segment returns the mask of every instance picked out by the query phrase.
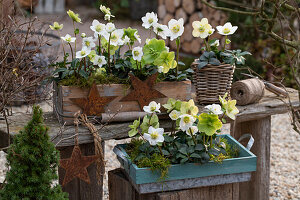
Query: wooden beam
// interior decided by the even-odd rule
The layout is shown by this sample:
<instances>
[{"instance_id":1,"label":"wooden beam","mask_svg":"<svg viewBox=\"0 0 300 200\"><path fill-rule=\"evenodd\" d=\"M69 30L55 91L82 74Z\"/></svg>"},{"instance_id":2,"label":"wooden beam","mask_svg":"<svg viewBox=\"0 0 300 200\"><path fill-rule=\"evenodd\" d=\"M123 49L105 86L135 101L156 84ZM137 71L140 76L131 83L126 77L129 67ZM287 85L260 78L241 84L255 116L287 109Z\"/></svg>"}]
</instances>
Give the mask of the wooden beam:
<instances>
[{"instance_id":1,"label":"wooden beam","mask_svg":"<svg viewBox=\"0 0 300 200\"><path fill-rule=\"evenodd\" d=\"M255 120L245 122L241 122L231 123L231 135L236 139L240 138L240 136L246 133L251 133L255 141L253 146L251 150L257 157L257 171L252 173L251 182L239 183L239 199L246 200L262 200L269 199L270 174L270 149L271 127L271 115L263 118Z\"/></svg>"}]
</instances>

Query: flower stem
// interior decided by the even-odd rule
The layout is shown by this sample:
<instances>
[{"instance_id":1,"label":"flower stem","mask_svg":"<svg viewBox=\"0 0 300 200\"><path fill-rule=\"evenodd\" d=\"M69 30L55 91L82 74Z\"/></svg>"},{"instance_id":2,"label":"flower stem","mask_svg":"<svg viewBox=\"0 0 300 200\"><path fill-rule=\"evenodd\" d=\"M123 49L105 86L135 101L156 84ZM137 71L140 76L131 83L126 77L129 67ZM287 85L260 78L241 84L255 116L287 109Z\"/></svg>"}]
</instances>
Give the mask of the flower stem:
<instances>
[{"instance_id":1,"label":"flower stem","mask_svg":"<svg viewBox=\"0 0 300 200\"><path fill-rule=\"evenodd\" d=\"M225 50L226 46L227 35L226 34L225 39L223 48L223 52Z\"/></svg>"},{"instance_id":2,"label":"flower stem","mask_svg":"<svg viewBox=\"0 0 300 200\"><path fill-rule=\"evenodd\" d=\"M84 71L87 72L86 59L86 58L85 56L83 62L84 60Z\"/></svg>"},{"instance_id":3,"label":"flower stem","mask_svg":"<svg viewBox=\"0 0 300 200\"><path fill-rule=\"evenodd\" d=\"M76 37L76 29L74 21L73 22L74 31L75 39ZM76 44L77 42L75 40L75 53L76 51Z\"/></svg>"},{"instance_id":4,"label":"flower stem","mask_svg":"<svg viewBox=\"0 0 300 200\"><path fill-rule=\"evenodd\" d=\"M109 36L108 47L108 70L109 74L111 72L110 65L111 67L110 56L110 46L111 36L111 32Z\"/></svg>"},{"instance_id":5,"label":"flower stem","mask_svg":"<svg viewBox=\"0 0 300 200\"><path fill-rule=\"evenodd\" d=\"M203 40L205 45L206 51L209 51L209 48L206 40L205 39Z\"/></svg>"},{"instance_id":6,"label":"flower stem","mask_svg":"<svg viewBox=\"0 0 300 200\"><path fill-rule=\"evenodd\" d=\"M179 56L180 42L180 38L179 36L176 40L177 51L176 58L177 65L176 68L176 77L178 80L178 74L179 66L178 62L179 60Z\"/></svg>"},{"instance_id":7,"label":"flower stem","mask_svg":"<svg viewBox=\"0 0 300 200\"><path fill-rule=\"evenodd\" d=\"M163 157L164 155L160 146L158 144L157 147L158 147L160 152Z\"/></svg>"},{"instance_id":8,"label":"flower stem","mask_svg":"<svg viewBox=\"0 0 300 200\"><path fill-rule=\"evenodd\" d=\"M98 34L99 48L99 55L101 55L101 36L102 35Z\"/></svg>"},{"instance_id":9,"label":"flower stem","mask_svg":"<svg viewBox=\"0 0 300 200\"><path fill-rule=\"evenodd\" d=\"M205 133L203 136L203 145L205 145Z\"/></svg>"},{"instance_id":10,"label":"flower stem","mask_svg":"<svg viewBox=\"0 0 300 200\"><path fill-rule=\"evenodd\" d=\"M213 139L211 135L210 140L210 145L212 149L212 141Z\"/></svg>"},{"instance_id":11,"label":"flower stem","mask_svg":"<svg viewBox=\"0 0 300 200\"><path fill-rule=\"evenodd\" d=\"M191 135L193 140L196 146L197 142L197 141L194 134L192 133L192 129L190 128Z\"/></svg>"},{"instance_id":12,"label":"flower stem","mask_svg":"<svg viewBox=\"0 0 300 200\"><path fill-rule=\"evenodd\" d=\"M70 47L71 50L72 60L74 59L73 51L72 47L70 43L68 43ZM75 44L76 46L76 41Z\"/></svg>"}]
</instances>

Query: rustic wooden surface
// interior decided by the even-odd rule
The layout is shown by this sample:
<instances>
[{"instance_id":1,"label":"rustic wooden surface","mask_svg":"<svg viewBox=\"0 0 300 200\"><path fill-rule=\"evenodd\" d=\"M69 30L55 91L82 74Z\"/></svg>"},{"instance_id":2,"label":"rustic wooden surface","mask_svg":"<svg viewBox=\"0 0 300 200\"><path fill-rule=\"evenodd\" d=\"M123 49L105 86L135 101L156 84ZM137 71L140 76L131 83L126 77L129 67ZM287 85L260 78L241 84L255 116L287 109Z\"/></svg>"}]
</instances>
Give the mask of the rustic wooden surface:
<instances>
[{"instance_id":1,"label":"rustic wooden surface","mask_svg":"<svg viewBox=\"0 0 300 200\"><path fill-rule=\"evenodd\" d=\"M271 116L266 117L254 120L242 122L231 123L231 134L234 138L238 138L242 135L246 133L251 133L255 141L253 146L251 150L257 157L257 171L252 173L252 177L250 182L240 183L239 186L239 199L246 200L262 200L269 199L270 175L270 150L271 128Z\"/></svg>"},{"instance_id":2,"label":"rustic wooden surface","mask_svg":"<svg viewBox=\"0 0 300 200\"><path fill-rule=\"evenodd\" d=\"M96 172L96 164L94 163L87 168L91 183L89 184L77 178L74 179L63 187L63 191L69 193L69 199L72 200L81 200L85 199L88 200L98 199L102 199L103 193L103 175L99 184L98 183ZM80 145L81 153L85 156L95 155L94 143L90 143L88 144L84 144ZM60 155L61 159L66 159L71 157L73 146L68 146L70 147L62 147L57 149L60 150ZM62 184L65 176L65 171L63 168L59 167L59 183ZM104 150L104 141L102 144Z\"/></svg>"},{"instance_id":3,"label":"rustic wooden surface","mask_svg":"<svg viewBox=\"0 0 300 200\"><path fill-rule=\"evenodd\" d=\"M285 98L283 103L280 99L276 99L276 95L267 91L266 90L265 96L258 103L245 106L237 106L240 111L235 122L238 123L255 120L261 119L272 115L285 113L288 112L288 107L284 104L288 101ZM113 123L109 125L103 127L102 125L96 125L96 128L99 129L99 134L103 140L116 139L122 139L128 137L129 125L132 124L132 121L128 122L118 123ZM57 144L61 139L66 138L73 136L75 131L73 126L63 126L63 136L59 134L61 132L60 125L57 120L52 113L44 113L45 121L46 125L50 127L49 133L52 138L54 143ZM9 116L10 130L11 134L17 134L31 118L31 115L24 114L20 115ZM94 141L92 136L85 127L79 127L79 144L90 143ZM297 91L292 89L288 89L290 96L291 101L294 106L299 107L298 95ZM57 146L70 146L74 144L74 138L70 138L62 141ZM0 119L0 135L4 136L7 131L5 121ZM171 128L171 123L167 120L161 120L161 127L166 128ZM203 106L199 106L200 110L203 109Z\"/></svg>"},{"instance_id":4,"label":"rustic wooden surface","mask_svg":"<svg viewBox=\"0 0 300 200\"><path fill-rule=\"evenodd\" d=\"M120 100L130 93L132 90L129 85L121 84L112 84L108 85L97 85L100 96L104 97L107 96L118 96L114 100L109 103L105 108L106 113L124 112L135 111L141 111L140 107L137 101L131 101L121 102ZM65 86L61 86L56 89L57 93L57 97L54 96L54 100L57 104L57 108L63 115L72 116L79 110L82 109L71 101L72 98L83 98L88 96L89 90L88 88L82 89L83 88ZM153 88L168 97L183 100L189 100L191 97L191 81L183 81L181 82L160 82L156 84ZM168 98L159 98L154 100L157 102L163 104L167 102ZM61 118L61 120L65 121L69 124L73 123L71 118Z\"/></svg>"},{"instance_id":5,"label":"rustic wooden surface","mask_svg":"<svg viewBox=\"0 0 300 200\"><path fill-rule=\"evenodd\" d=\"M237 200L237 196L233 193L237 191L236 189L237 183L232 184L228 184L215 186L203 187L193 189L173 191L174 192L161 192L155 193L145 194L138 194L128 180L123 170L121 169L117 169L115 170L109 171L108 175L109 189L109 194L110 200L121 200L119 199L126 200L211 200L209 199L218 200Z\"/></svg>"}]
</instances>

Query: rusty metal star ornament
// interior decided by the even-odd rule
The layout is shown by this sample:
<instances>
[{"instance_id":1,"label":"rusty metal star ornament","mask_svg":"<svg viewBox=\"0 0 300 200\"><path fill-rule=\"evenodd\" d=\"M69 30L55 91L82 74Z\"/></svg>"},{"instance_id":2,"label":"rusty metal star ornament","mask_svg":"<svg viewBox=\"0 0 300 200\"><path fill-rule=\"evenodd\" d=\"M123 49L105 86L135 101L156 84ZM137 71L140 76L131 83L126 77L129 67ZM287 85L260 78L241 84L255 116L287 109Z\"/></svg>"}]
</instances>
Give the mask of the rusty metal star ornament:
<instances>
[{"instance_id":1,"label":"rusty metal star ornament","mask_svg":"<svg viewBox=\"0 0 300 200\"><path fill-rule=\"evenodd\" d=\"M135 76L131 74L129 74L131 82L133 89L127 96L123 97L120 101L138 101L139 105L141 109L142 110L144 106L146 106L153 100L159 98L165 98L166 96L160 92L155 89L154 88L155 83L158 76L158 73L152 75L146 80L144 82Z\"/></svg>"},{"instance_id":2,"label":"rusty metal star ornament","mask_svg":"<svg viewBox=\"0 0 300 200\"><path fill-rule=\"evenodd\" d=\"M68 159L61 159L60 162L60 167L61 167L66 170L65 176L62 185L64 186L75 178L77 177L82 180L89 184L90 184L90 179L87 171L87 167L91 165L93 163L98 159L99 159L99 155L89 156L82 156L82 154L79 146L75 145L70 158Z\"/></svg>"},{"instance_id":3,"label":"rusty metal star ornament","mask_svg":"<svg viewBox=\"0 0 300 200\"><path fill-rule=\"evenodd\" d=\"M91 88L90 90L87 98L70 98L70 100L80 107L83 111L83 113L89 116L97 116L100 114L105 112L104 107L118 96L107 96L101 97L98 90L97 85L94 83Z\"/></svg>"}]
</instances>

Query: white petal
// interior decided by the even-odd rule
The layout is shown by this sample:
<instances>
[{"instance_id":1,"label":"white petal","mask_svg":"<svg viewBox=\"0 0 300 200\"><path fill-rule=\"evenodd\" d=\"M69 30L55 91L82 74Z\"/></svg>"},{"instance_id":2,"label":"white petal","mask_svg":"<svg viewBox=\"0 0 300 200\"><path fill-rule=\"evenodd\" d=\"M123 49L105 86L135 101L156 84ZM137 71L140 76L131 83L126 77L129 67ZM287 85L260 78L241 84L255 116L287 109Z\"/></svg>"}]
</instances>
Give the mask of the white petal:
<instances>
[{"instance_id":1,"label":"white petal","mask_svg":"<svg viewBox=\"0 0 300 200\"><path fill-rule=\"evenodd\" d=\"M155 140L158 142L164 142L164 136L163 135L159 135L157 139Z\"/></svg>"}]
</instances>

